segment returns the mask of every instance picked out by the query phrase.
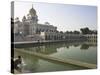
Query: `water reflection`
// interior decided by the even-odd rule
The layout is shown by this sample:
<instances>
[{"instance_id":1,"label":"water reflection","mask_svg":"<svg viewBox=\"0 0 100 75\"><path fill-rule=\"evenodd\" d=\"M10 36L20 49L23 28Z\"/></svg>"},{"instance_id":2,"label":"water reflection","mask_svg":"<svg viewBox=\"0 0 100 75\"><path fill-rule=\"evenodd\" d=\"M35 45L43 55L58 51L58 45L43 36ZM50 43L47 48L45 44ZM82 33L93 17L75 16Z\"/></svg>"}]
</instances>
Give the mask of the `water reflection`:
<instances>
[{"instance_id":1,"label":"water reflection","mask_svg":"<svg viewBox=\"0 0 100 75\"><path fill-rule=\"evenodd\" d=\"M69 58L81 61L92 63L97 63L97 47L96 43L86 42L82 43L84 42L77 42L69 43L71 42L65 43L66 42L63 42L59 43L52 43L39 46L37 46L26 48L22 48L25 50L27 50L33 52L41 53L47 55L53 56L57 58L65 59L65 61L68 57ZM92 56L89 55L93 54L92 55Z\"/></svg>"},{"instance_id":2,"label":"water reflection","mask_svg":"<svg viewBox=\"0 0 100 75\"><path fill-rule=\"evenodd\" d=\"M82 44L80 48L82 51L83 49L86 50L90 47L89 46L88 44Z\"/></svg>"},{"instance_id":3,"label":"water reflection","mask_svg":"<svg viewBox=\"0 0 100 75\"><path fill-rule=\"evenodd\" d=\"M96 43L92 43L88 42L80 43L82 42L76 43L77 42L73 43L75 42L71 43L58 43L48 44L40 46L31 47L27 48L23 48L26 50L40 53L49 55L57 52L57 49L64 48L66 48L67 51L70 47L74 46L75 47L80 47L80 50L88 50L90 46L91 47L94 47L92 46L96 47L98 45Z\"/></svg>"},{"instance_id":4,"label":"water reflection","mask_svg":"<svg viewBox=\"0 0 100 75\"><path fill-rule=\"evenodd\" d=\"M74 70L87 69L85 68L76 66L68 64L63 64L61 63L48 60L46 60L46 61L41 59L37 57L34 57L34 56L23 53L16 51L16 55L15 53L16 57L17 55L21 55L23 59L24 63L24 65L19 69L21 70L17 69L16 70L21 73L26 73L39 72L47 72L50 71L48 72L53 71L59 71L70 70Z\"/></svg>"},{"instance_id":5,"label":"water reflection","mask_svg":"<svg viewBox=\"0 0 100 75\"><path fill-rule=\"evenodd\" d=\"M37 57L33 57L32 55L28 55L28 54L16 51L15 52L15 59L18 55L22 56L23 60L23 64L19 69L15 69L19 72L23 72L21 73L25 72L23 73L27 72L30 72L35 71L38 67L39 66L37 62L39 61ZM31 67L31 68L30 69L30 67Z\"/></svg>"},{"instance_id":6,"label":"water reflection","mask_svg":"<svg viewBox=\"0 0 100 75\"><path fill-rule=\"evenodd\" d=\"M97 44L92 42L93 43L89 42L72 42L74 43L66 42L68 43L64 42L59 42L61 43L52 43L40 45L38 46L21 48L20 49L28 50L28 51L40 53L52 56L58 58L64 59L67 60L65 59L70 58L76 60L90 63L97 64ZM65 66L63 63L63 65L61 64L54 63L50 61L46 61L34 56L23 53L16 51L15 52L15 57L18 57L16 56L21 55L23 57L25 65L20 69L22 69L21 72L35 72L46 71L50 71L65 70L80 69L84 69L81 67L82 68L70 65Z\"/></svg>"}]
</instances>

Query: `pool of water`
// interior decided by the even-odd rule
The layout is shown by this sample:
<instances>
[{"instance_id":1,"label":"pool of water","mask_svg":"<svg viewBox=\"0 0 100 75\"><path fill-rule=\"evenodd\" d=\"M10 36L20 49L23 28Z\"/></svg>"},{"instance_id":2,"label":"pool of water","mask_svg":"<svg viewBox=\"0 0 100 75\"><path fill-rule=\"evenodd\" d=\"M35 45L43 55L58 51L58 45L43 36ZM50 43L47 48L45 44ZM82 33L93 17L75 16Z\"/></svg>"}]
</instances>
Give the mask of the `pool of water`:
<instances>
[{"instance_id":1,"label":"pool of water","mask_svg":"<svg viewBox=\"0 0 100 75\"><path fill-rule=\"evenodd\" d=\"M53 43L41 45L30 47L20 48L18 49L22 49L34 52L41 53L45 55L47 55L62 59L67 60L69 58L71 59L80 61L94 64L97 64L97 45L94 43L86 43L88 42L82 43L75 43L77 42L70 43L66 43L62 42L64 43L60 42L62 43ZM47 60L42 59L38 57L34 56L24 53L16 51L14 51L15 57L15 58L19 55L21 55L23 59L24 63L23 68L22 66L21 72L26 73L40 72L55 71L71 70L75 70L86 69L86 68L76 66L67 64L65 64L54 62Z\"/></svg>"}]
</instances>

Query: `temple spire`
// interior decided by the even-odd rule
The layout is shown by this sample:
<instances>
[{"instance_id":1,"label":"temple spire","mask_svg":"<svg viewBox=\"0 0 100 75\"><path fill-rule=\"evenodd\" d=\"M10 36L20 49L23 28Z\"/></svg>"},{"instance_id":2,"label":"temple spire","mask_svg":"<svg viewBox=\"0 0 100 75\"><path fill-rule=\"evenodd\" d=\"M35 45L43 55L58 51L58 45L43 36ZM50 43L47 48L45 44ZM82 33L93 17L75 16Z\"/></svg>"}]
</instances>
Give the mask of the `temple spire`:
<instances>
[{"instance_id":1,"label":"temple spire","mask_svg":"<svg viewBox=\"0 0 100 75\"><path fill-rule=\"evenodd\" d=\"M32 3L32 7L33 9L33 5Z\"/></svg>"}]
</instances>

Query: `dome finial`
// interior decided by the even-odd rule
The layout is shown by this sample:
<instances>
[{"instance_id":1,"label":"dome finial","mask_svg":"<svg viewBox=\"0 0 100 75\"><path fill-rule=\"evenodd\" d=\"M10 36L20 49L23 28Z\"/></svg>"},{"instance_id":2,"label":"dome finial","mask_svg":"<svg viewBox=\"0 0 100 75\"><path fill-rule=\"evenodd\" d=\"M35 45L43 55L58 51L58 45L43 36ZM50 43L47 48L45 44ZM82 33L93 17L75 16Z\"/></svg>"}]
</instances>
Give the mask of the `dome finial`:
<instances>
[{"instance_id":1,"label":"dome finial","mask_svg":"<svg viewBox=\"0 0 100 75\"><path fill-rule=\"evenodd\" d=\"M32 7L33 9L33 5L32 3Z\"/></svg>"}]
</instances>

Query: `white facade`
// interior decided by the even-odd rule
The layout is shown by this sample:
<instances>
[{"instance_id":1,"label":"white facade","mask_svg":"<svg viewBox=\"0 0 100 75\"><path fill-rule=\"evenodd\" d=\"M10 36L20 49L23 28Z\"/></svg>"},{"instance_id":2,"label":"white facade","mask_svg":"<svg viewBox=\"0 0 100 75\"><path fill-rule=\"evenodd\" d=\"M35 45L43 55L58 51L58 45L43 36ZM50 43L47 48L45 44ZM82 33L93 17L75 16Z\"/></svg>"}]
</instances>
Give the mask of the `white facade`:
<instances>
[{"instance_id":1,"label":"white facade","mask_svg":"<svg viewBox=\"0 0 100 75\"><path fill-rule=\"evenodd\" d=\"M16 18L15 20L14 25L14 32L15 34L22 33L24 35L29 35L40 34L42 32L53 32L57 31L57 27L52 26L54 25L44 24L38 24L38 17L34 8L33 7L29 10L29 14L28 15L23 17L22 22L18 20L20 19Z\"/></svg>"},{"instance_id":2,"label":"white facade","mask_svg":"<svg viewBox=\"0 0 100 75\"><path fill-rule=\"evenodd\" d=\"M52 25L51 25L47 22L44 24L38 24L38 17L34 8L33 7L29 10L29 14L28 12L27 16L23 16L23 18L21 22L18 17L17 19L16 17L14 24L14 29L15 39L13 40L18 41L30 41L45 40L52 40L52 41L56 40L60 40L73 41L83 41L87 39L88 41L95 40L97 39L97 35L87 35L77 34L73 34L61 33L57 31L57 27L56 27ZM20 34L22 35L17 35ZM19 38L20 36L20 40Z\"/></svg>"},{"instance_id":3,"label":"white facade","mask_svg":"<svg viewBox=\"0 0 100 75\"><path fill-rule=\"evenodd\" d=\"M39 35L43 38L41 39L48 40L58 40L71 41L80 41L80 40L84 41L85 40L85 36L84 36L81 34L68 34L57 32L41 32L41 35Z\"/></svg>"},{"instance_id":4,"label":"white facade","mask_svg":"<svg viewBox=\"0 0 100 75\"><path fill-rule=\"evenodd\" d=\"M92 42L97 42L97 34L86 34L88 35L84 35L87 39L87 41Z\"/></svg>"}]
</instances>

